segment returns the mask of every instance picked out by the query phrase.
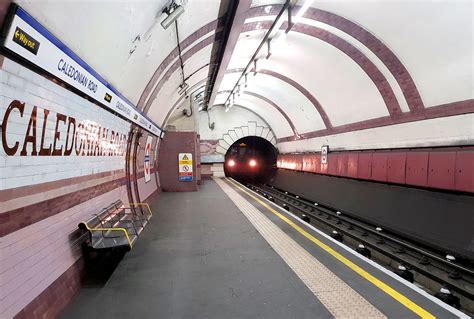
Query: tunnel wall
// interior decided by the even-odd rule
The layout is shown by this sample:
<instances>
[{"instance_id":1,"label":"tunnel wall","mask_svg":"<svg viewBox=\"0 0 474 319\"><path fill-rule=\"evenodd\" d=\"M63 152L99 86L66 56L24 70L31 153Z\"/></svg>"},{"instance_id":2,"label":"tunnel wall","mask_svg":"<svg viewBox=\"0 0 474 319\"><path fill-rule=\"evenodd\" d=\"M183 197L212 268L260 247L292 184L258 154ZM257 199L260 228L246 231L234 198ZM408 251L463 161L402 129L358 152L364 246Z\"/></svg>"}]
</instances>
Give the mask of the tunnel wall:
<instances>
[{"instance_id":1,"label":"tunnel wall","mask_svg":"<svg viewBox=\"0 0 474 319\"><path fill-rule=\"evenodd\" d=\"M234 142L242 137L251 135L261 136L270 140L273 136L273 132L269 133L268 127L271 127L267 122L256 114L251 110L237 105L226 113L224 107L213 107L209 112L209 120L206 112L199 112L199 120L200 150L201 154L200 159L203 163L220 163L224 162L224 156L229 146ZM209 128L209 122L214 124L213 129Z\"/></svg>"},{"instance_id":2,"label":"tunnel wall","mask_svg":"<svg viewBox=\"0 0 474 319\"><path fill-rule=\"evenodd\" d=\"M425 190L352 179L341 177L313 174L283 169L279 169L272 184L279 188L313 201L334 207L344 213L349 213L384 229L395 232L415 241L439 249L445 253L451 253L457 256L463 256L473 259L474 255L473 239L472 235L474 231L474 197Z\"/></svg>"},{"instance_id":3,"label":"tunnel wall","mask_svg":"<svg viewBox=\"0 0 474 319\"><path fill-rule=\"evenodd\" d=\"M0 317L54 317L69 301L79 288L82 269L81 239L77 230L78 223L118 199L129 202L126 185L133 183L133 175L126 177L125 170L127 138L131 129L130 124L61 86L15 62L0 56L0 112L2 145L0 156L0 228L1 242L0 269L2 306ZM142 201L157 189L158 178L153 176L148 184L143 182L143 150L146 138L145 134L141 139L141 148L136 163L139 193ZM156 151L157 138L154 136L152 153Z\"/></svg>"},{"instance_id":4,"label":"tunnel wall","mask_svg":"<svg viewBox=\"0 0 474 319\"><path fill-rule=\"evenodd\" d=\"M399 119L394 120L388 119L375 119L369 120L365 123L353 123L339 127L319 135L314 136L310 133L302 132L300 140L293 137L289 140L278 139L278 148L281 153L292 153L313 152L321 149L321 145L329 145L332 150L343 151L371 149L404 148L435 147L473 145L474 141L474 99L464 101L459 101L444 105L427 108L415 114L408 113Z\"/></svg>"},{"instance_id":5,"label":"tunnel wall","mask_svg":"<svg viewBox=\"0 0 474 319\"><path fill-rule=\"evenodd\" d=\"M321 153L293 154L279 154L277 162L277 167L286 169L358 179L429 188L474 193L474 147L450 147L450 148L375 150L344 152L336 152L328 154L327 164L321 164Z\"/></svg>"}]
</instances>

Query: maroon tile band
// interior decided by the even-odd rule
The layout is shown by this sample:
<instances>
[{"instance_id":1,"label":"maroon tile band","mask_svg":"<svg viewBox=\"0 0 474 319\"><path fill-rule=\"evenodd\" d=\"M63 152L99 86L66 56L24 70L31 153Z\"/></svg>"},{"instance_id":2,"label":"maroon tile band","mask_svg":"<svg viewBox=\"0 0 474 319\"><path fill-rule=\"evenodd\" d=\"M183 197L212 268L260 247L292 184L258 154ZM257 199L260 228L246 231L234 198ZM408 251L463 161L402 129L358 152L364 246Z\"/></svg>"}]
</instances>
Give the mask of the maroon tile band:
<instances>
[{"instance_id":1,"label":"maroon tile band","mask_svg":"<svg viewBox=\"0 0 474 319\"><path fill-rule=\"evenodd\" d=\"M2 190L0 190L0 202L4 202L10 200L31 195L42 193L48 191L81 183L90 181L92 180L110 176L118 177L122 177L124 173L123 169L105 172L104 172L83 176L75 177L48 182L32 185L25 186Z\"/></svg>"},{"instance_id":2,"label":"maroon tile band","mask_svg":"<svg viewBox=\"0 0 474 319\"><path fill-rule=\"evenodd\" d=\"M177 60L166 72L153 90L144 106L143 111L147 113L152 104L159 92L163 86L169 79L174 72L180 67L180 61ZM214 42L222 40L222 32L218 32L214 34L201 41L186 52L182 56L183 63L187 61L190 58L196 53L208 46L214 44Z\"/></svg>"},{"instance_id":3,"label":"maroon tile band","mask_svg":"<svg viewBox=\"0 0 474 319\"><path fill-rule=\"evenodd\" d=\"M153 74L141 95L137 107L142 110L147 100L147 98L151 92L154 86L160 77L162 73L174 59L178 57L178 48L176 47L173 51L169 53L167 57L163 60ZM203 36L211 32L220 28L224 20L222 19L215 20L207 24L196 31L189 36L180 43L181 50L185 50L196 41Z\"/></svg>"},{"instance_id":4,"label":"maroon tile band","mask_svg":"<svg viewBox=\"0 0 474 319\"><path fill-rule=\"evenodd\" d=\"M382 117L348 124L336 127L334 127L331 131L325 130L314 131L306 133L300 135L305 139L349 132L374 128L411 122L437 118L451 116L474 113L474 99L469 99L471 100L460 101L426 108L423 113L405 113L395 119L388 117ZM292 136L277 139L277 143L288 142L296 139Z\"/></svg>"},{"instance_id":5,"label":"maroon tile band","mask_svg":"<svg viewBox=\"0 0 474 319\"><path fill-rule=\"evenodd\" d=\"M363 44L369 49L382 61L392 74L396 80L402 91L409 107L411 111L420 111L425 107L418 90L411 76L405 67L393 52L381 41L367 30L355 23L336 14L318 9L310 8L303 17L309 19L327 24L348 34ZM249 10L248 18L263 16L276 15L281 9L281 5L272 5L270 10L266 12L266 6L255 7Z\"/></svg>"},{"instance_id":6,"label":"maroon tile band","mask_svg":"<svg viewBox=\"0 0 474 319\"><path fill-rule=\"evenodd\" d=\"M30 205L9 211L0 214L0 236L4 236L25 227L62 212L72 207L87 201L93 198L108 192L125 184L126 179L123 177L118 179L97 185L91 187L67 194L43 201Z\"/></svg>"}]
</instances>

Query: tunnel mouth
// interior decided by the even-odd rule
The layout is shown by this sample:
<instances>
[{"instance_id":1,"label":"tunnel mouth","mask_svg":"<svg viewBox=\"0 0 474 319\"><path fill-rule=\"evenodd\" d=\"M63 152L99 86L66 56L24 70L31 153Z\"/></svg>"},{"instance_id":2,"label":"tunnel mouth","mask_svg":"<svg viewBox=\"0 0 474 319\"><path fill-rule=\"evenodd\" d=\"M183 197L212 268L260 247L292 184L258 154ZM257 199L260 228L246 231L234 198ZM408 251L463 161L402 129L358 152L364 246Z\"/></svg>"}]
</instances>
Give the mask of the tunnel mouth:
<instances>
[{"instance_id":1,"label":"tunnel mouth","mask_svg":"<svg viewBox=\"0 0 474 319\"><path fill-rule=\"evenodd\" d=\"M224 170L226 177L231 177L242 182L257 182L261 183L270 180L274 175L276 171L276 162L278 153L275 147L270 142L263 138L256 136L248 136L235 141L228 149L225 156Z\"/></svg>"}]
</instances>

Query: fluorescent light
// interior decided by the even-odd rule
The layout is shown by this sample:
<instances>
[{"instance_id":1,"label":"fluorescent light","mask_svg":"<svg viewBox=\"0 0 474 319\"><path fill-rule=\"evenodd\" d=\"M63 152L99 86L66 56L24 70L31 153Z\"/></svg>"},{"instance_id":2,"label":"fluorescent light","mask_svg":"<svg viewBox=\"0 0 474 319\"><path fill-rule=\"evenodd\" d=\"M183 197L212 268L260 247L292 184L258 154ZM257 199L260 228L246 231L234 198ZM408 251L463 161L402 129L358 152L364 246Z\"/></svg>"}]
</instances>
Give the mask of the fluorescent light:
<instances>
[{"instance_id":1,"label":"fluorescent light","mask_svg":"<svg viewBox=\"0 0 474 319\"><path fill-rule=\"evenodd\" d=\"M179 84L178 90L178 94L181 95L184 93L189 86L189 84L188 84L184 82L184 84L183 82L180 86Z\"/></svg>"},{"instance_id":2,"label":"fluorescent light","mask_svg":"<svg viewBox=\"0 0 474 319\"><path fill-rule=\"evenodd\" d=\"M178 6L170 13L168 15L161 23L162 27L165 29L167 29L171 24L175 22L180 15L184 12L184 7L180 5L181 6Z\"/></svg>"},{"instance_id":3,"label":"fluorescent light","mask_svg":"<svg viewBox=\"0 0 474 319\"><path fill-rule=\"evenodd\" d=\"M293 19L293 23L295 24L299 22L299 21L309 8L312 4L315 1L313 0L306 0L302 7L301 8L298 12Z\"/></svg>"}]
</instances>

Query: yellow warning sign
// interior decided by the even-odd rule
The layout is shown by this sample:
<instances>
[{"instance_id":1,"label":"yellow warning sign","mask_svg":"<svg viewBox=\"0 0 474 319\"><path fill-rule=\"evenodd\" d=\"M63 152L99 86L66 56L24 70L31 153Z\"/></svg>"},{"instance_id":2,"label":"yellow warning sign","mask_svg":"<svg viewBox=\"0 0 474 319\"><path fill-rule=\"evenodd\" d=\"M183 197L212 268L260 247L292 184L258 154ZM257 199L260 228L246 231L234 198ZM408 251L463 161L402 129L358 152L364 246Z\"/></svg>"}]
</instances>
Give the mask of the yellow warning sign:
<instances>
[{"instance_id":1,"label":"yellow warning sign","mask_svg":"<svg viewBox=\"0 0 474 319\"><path fill-rule=\"evenodd\" d=\"M179 153L178 155L179 171L178 170L179 176L179 181L183 181L184 182L193 180L193 167L192 154L190 153Z\"/></svg>"}]
</instances>

